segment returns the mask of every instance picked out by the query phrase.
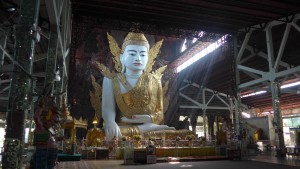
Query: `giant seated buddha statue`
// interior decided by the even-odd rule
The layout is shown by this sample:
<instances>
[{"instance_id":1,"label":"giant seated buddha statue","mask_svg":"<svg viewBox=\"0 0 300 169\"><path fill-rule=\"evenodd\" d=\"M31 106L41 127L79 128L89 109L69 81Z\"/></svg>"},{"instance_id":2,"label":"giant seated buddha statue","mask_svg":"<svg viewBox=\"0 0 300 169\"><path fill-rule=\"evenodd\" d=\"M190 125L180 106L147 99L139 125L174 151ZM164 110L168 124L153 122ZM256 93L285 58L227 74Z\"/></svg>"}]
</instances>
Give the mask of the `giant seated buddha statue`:
<instances>
[{"instance_id":1,"label":"giant seated buddha statue","mask_svg":"<svg viewBox=\"0 0 300 169\"><path fill-rule=\"evenodd\" d=\"M166 66L159 68L155 72L151 72L156 57L162 44L162 41L157 42L151 49L146 37L140 33L133 33L128 33L123 42L122 48L119 48L117 43L113 37L108 34L109 45L112 53L116 71L111 71L106 67L103 64L97 63L100 70L104 76L102 89L102 117L104 121L104 127L106 140L110 140L115 137L127 136L132 138L133 135L142 135L144 139L153 138L159 138L174 139L178 136L184 139L186 135L192 134L192 131L188 130L175 130L175 128L163 124L164 120L163 107L163 96L161 80L162 74L166 67Z\"/></svg>"}]
</instances>

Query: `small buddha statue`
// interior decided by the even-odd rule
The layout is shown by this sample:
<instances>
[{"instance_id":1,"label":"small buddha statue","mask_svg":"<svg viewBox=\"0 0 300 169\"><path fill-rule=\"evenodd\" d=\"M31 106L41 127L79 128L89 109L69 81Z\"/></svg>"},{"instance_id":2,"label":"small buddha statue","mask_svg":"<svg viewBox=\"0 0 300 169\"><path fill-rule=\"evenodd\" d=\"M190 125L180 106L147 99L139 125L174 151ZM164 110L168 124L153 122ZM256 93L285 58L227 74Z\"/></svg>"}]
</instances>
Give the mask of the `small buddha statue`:
<instances>
[{"instance_id":1,"label":"small buddha statue","mask_svg":"<svg viewBox=\"0 0 300 169\"><path fill-rule=\"evenodd\" d=\"M97 128L98 123L99 124L97 116L95 114L93 121L93 123L94 127L92 129L88 130L86 137L87 138L86 145L86 146L91 147L101 147L103 144L104 137L104 133L101 129Z\"/></svg>"},{"instance_id":2,"label":"small buddha statue","mask_svg":"<svg viewBox=\"0 0 300 169\"><path fill-rule=\"evenodd\" d=\"M176 131L174 127L170 127L163 124L164 119L163 108L163 96L161 80L162 74L166 67L167 66L157 69L154 73L150 72L156 56L162 43L162 41L156 43L150 50L150 46L146 38L143 34L129 32L123 42L122 49L120 49L114 39L109 34L108 36L111 50L114 57L115 67L118 73L111 72L103 65L98 63L99 68L104 76L102 90L102 115L105 124L104 127L106 139L110 140L115 136L119 138L123 135L126 136L131 137L135 135L143 135L144 139L152 137L167 137L173 135L175 139L178 134L184 138L186 134L190 134L190 130L179 131L181 132ZM117 110L121 110L118 114Z\"/></svg>"}]
</instances>

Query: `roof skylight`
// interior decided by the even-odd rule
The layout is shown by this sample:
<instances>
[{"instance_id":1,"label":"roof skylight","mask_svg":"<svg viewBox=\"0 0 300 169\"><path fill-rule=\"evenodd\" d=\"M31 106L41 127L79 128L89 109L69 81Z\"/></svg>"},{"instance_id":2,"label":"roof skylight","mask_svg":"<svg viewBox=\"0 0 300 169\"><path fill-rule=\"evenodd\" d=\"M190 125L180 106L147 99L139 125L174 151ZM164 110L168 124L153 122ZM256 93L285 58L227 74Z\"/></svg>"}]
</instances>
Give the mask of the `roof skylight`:
<instances>
[{"instance_id":1,"label":"roof skylight","mask_svg":"<svg viewBox=\"0 0 300 169\"><path fill-rule=\"evenodd\" d=\"M184 69L189 66L203 57L207 55L218 48L219 47L227 41L225 40L228 35L227 34L225 35L213 43L211 44L207 47L199 52L183 63L176 68L176 72L178 73ZM185 46L185 42L184 45L182 46Z\"/></svg>"}]
</instances>

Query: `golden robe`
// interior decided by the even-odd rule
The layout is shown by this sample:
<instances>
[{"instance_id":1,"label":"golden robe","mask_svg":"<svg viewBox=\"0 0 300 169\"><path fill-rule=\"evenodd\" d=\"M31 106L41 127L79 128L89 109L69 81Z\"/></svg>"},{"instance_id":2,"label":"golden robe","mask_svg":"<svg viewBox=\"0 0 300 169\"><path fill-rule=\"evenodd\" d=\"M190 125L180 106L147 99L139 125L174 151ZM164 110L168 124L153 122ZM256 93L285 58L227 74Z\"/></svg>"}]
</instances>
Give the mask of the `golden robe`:
<instances>
[{"instance_id":1,"label":"golden robe","mask_svg":"<svg viewBox=\"0 0 300 169\"><path fill-rule=\"evenodd\" d=\"M164 120L163 109L163 96L161 80L152 74L148 73L144 73L139 79L135 87L131 87L127 81L124 74L118 74L112 78L114 93L115 98L117 105L121 112L120 116L130 118L134 115L148 115L152 118L152 122L159 125L163 124ZM161 130L157 131L153 131L147 132L143 134L144 139L152 138L156 138L175 139L179 136L179 137L184 138L186 135L193 134L191 130ZM119 123L121 132L123 136L127 136L132 137L133 135L140 134L138 127L135 125L130 125L122 123ZM121 93L120 85L123 85L127 91L126 93Z\"/></svg>"},{"instance_id":2,"label":"golden robe","mask_svg":"<svg viewBox=\"0 0 300 169\"><path fill-rule=\"evenodd\" d=\"M164 117L163 114L163 106L162 87L160 79L158 79L151 74L145 72L139 79L135 87L131 87L126 80L125 74L118 74L112 79L113 83L114 94L116 101L117 105L121 112L121 117L125 117L130 118L134 115L150 115L153 123L158 124L163 124ZM125 93L121 93L120 89L120 85L122 85L129 91Z\"/></svg>"}]
</instances>

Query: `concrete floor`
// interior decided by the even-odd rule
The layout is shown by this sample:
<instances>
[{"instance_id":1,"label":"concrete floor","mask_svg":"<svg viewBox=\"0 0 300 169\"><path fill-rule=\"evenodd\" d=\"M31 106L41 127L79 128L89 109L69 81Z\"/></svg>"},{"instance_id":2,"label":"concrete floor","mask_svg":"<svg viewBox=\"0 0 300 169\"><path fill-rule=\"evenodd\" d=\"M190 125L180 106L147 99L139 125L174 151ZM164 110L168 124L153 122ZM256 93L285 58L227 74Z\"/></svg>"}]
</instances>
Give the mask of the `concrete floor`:
<instances>
[{"instance_id":1,"label":"concrete floor","mask_svg":"<svg viewBox=\"0 0 300 169\"><path fill-rule=\"evenodd\" d=\"M250 156L246 158L248 160L264 162L276 164L286 165L293 166L300 166L300 156L292 156L288 155L285 157L276 157L274 151L270 152L263 152L256 156Z\"/></svg>"},{"instance_id":2,"label":"concrete floor","mask_svg":"<svg viewBox=\"0 0 300 169\"><path fill-rule=\"evenodd\" d=\"M269 163L264 162L247 160L237 161L230 161L226 160L216 161L208 161L190 162L186 162L164 163L151 164L143 165L123 165L123 161L119 160L108 160L106 161L91 161L69 162L64 162L59 164L58 168L61 169L117 169L141 169L139 168L148 169L178 169L182 168L195 169L203 168L204 169L294 169L299 168L299 166L295 166L279 164Z\"/></svg>"},{"instance_id":3,"label":"concrete floor","mask_svg":"<svg viewBox=\"0 0 300 169\"><path fill-rule=\"evenodd\" d=\"M203 160L199 161L173 162L168 162L152 164L147 164L125 165L123 164L123 160L83 160L76 162L60 162L57 169L141 169L139 168L146 169L179 169L183 168L192 169L236 169L295 169L300 167L300 157L293 157L289 156L285 157L275 157L274 153L262 153L256 156L243 157L242 160L208 160L210 161Z\"/></svg>"}]
</instances>

